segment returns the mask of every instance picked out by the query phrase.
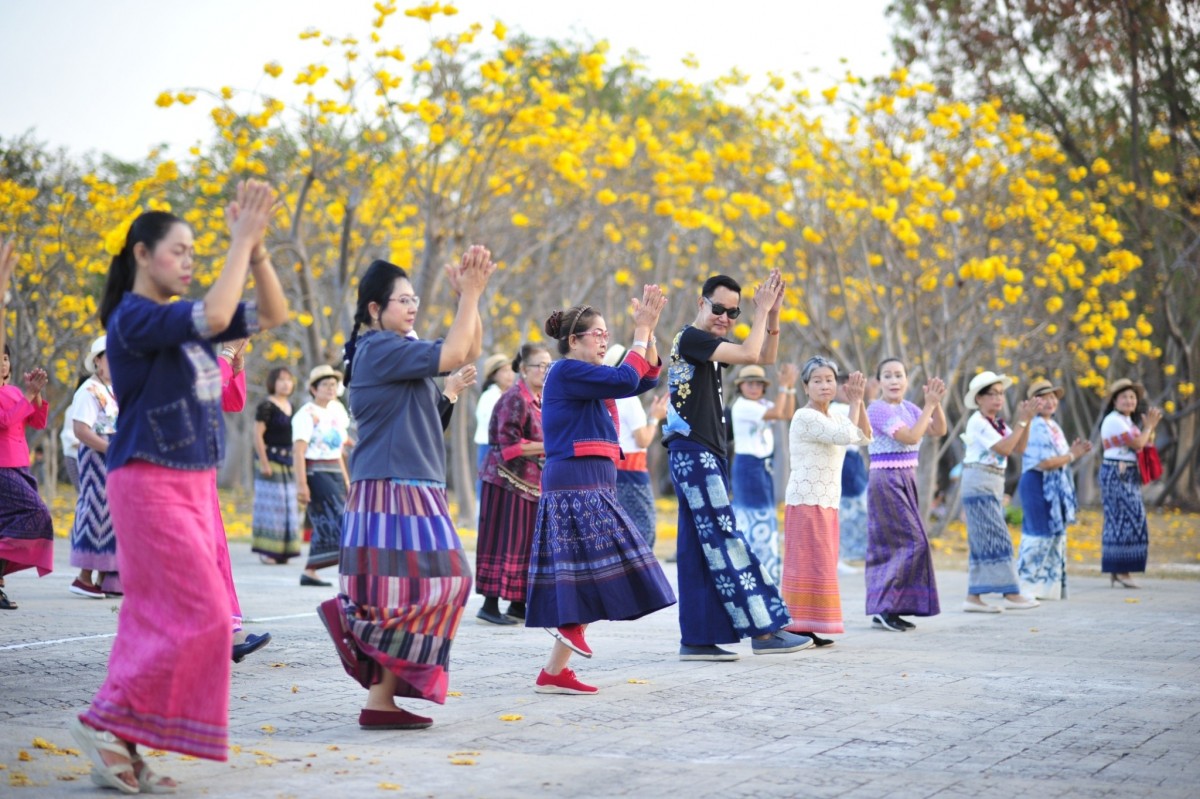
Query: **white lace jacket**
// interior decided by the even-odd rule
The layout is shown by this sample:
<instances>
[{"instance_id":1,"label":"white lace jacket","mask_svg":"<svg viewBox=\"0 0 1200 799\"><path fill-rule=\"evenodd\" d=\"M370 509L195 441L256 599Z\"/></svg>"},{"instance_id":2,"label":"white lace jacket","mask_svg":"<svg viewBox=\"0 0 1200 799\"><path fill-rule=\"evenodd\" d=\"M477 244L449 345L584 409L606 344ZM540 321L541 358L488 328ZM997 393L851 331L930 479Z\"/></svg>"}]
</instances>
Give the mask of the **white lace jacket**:
<instances>
[{"instance_id":1,"label":"white lace jacket","mask_svg":"<svg viewBox=\"0 0 1200 799\"><path fill-rule=\"evenodd\" d=\"M791 423L789 437L791 469L787 486L785 502L790 505L815 505L835 509L839 508L841 491L841 473L847 445L867 445L871 439L845 416L835 415L828 416L810 408L801 408L795 414Z\"/></svg>"}]
</instances>

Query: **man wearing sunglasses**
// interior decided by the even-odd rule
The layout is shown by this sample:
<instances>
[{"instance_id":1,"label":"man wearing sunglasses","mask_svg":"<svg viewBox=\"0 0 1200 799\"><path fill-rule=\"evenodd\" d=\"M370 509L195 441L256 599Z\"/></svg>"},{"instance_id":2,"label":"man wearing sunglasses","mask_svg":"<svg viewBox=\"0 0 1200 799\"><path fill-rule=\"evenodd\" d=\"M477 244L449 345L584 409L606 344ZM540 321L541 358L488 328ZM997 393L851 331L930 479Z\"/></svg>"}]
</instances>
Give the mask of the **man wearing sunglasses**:
<instances>
[{"instance_id":1,"label":"man wearing sunglasses","mask_svg":"<svg viewBox=\"0 0 1200 799\"><path fill-rule=\"evenodd\" d=\"M720 368L732 364L770 364L776 362L784 286L780 272L776 269L757 287L749 306L753 316L750 335L739 345L726 339L742 310L741 285L726 275L711 276L703 285L695 319L677 334L672 344L668 376L670 396L663 439L679 504L677 568L681 636L680 659L687 661L731 661L740 658L736 652L719 647L751 636L753 654L782 654L810 647L812 640L783 630L790 620L780 593L737 529L730 503Z\"/></svg>"}]
</instances>

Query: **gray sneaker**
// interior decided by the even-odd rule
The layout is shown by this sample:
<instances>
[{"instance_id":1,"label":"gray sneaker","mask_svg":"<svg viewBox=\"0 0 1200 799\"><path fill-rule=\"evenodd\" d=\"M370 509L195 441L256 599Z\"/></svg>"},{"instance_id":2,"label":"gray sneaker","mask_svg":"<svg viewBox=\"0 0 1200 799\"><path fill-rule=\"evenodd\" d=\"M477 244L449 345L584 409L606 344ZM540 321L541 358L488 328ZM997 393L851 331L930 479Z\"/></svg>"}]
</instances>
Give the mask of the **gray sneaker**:
<instances>
[{"instance_id":1,"label":"gray sneaker","mask_svg":"<svg viewBox=\"0 0 1200 799\"><path fill-rule=\"evenodd\" d=\"M813 646L815 642L810 638L778 629L765 639L752 639L753 654L757 655L772 654L781 654L799 651Z\"/></svg>"},{"instance_id":2,"label":"gray sneaker","mask_svg":"<svg viewBox=\"0 0 1200 799\"><path fill-rule=\"evenodd\" d=\"M714 645L693 646L681 645L679 652L680 661L735 661L740 659L740 654Z\"/></svg>"}]
</instances>

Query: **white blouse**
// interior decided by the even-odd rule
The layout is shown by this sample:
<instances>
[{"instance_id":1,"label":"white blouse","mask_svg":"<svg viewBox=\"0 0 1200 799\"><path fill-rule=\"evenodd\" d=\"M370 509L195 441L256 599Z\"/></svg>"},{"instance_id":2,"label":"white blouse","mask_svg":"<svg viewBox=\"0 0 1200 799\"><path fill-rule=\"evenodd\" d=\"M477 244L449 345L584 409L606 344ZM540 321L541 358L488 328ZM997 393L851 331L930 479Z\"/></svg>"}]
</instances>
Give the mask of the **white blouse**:
<instances>
[{"instance_id":1,"label":"white blouse","mask_svg":"<svg viewBox=\"0 0 1200 799\"><path fill-rule=\"evenodd\" d=\"M801 408L795 414L791 423L789 437L791 469L786 490L785 502L790 505L814 505L835 509L839 507L841 495L841 472L847 446L869 444L871 438L846 417L838 415L828 416L811 408Z\"/></svg>"},{"instance_id":2,"label":"white blouse","mask_svg":"<svg viewBox=\"0 0 1200 799\"><path fill-rule=\"evenodd\" d=\"M1126 445L1141 433L1133 423L1130 417L1114 410L1104 418L1101 428L1101 439L1104 446L1103 453L1103 459L1131 462L1137 462L1137 452Z\"/></svg>"}]
</instances>

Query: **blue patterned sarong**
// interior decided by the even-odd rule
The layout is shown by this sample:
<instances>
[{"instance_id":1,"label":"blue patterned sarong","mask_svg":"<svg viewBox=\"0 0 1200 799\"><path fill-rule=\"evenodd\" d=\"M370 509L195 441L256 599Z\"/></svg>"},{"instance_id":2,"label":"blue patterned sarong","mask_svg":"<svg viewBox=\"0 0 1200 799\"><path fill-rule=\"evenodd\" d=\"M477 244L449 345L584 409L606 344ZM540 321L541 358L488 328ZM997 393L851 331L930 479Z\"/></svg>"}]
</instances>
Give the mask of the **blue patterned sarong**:
<instances>
[{"instance_id":1,"label":"blue patterned sarong","mask_svg":"<svg viewBox=\"0 0 1200 799\"><path fill-rule=\"evenodd\" d=\"M1148 554L1148 527L1144 503L1141 493L1141 480L1137 462L1122 463L1107 459L1102 463L1099 475L1103 506L1102 557L1102 573L1121 574L1145 571Z\"/></svg>"},{"instance_id":2,"label":"blue patterned sarong","mask_svg":"<svg viewBox=\"0 0 1200 799\"><path fill-rule=\"evenodd\" d=\"M684 439L674 439L669 444L669 467L679 503L678 542L678 580L681 641L684 645L697 646L736 642L744 637L762 635L781 629L791 621L776 585L737 528L730 501L724 461L706 448Z\"/></svg>"},{"instance_id":3,"label":"blue patterned sarong","mask_svg":"<svg viewBox=\"0 0 1200 799\"><path fill-rule=\"evenodd\" d=\"M979 595L991 593L1012 594L1020 593L1013 557L1012 539L1005 520L1002 502L1004 477L982 469L964 468L961 481L962 501L967 523L969 558L968 595Z\"/></svg>"}]
</instances>

